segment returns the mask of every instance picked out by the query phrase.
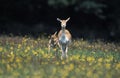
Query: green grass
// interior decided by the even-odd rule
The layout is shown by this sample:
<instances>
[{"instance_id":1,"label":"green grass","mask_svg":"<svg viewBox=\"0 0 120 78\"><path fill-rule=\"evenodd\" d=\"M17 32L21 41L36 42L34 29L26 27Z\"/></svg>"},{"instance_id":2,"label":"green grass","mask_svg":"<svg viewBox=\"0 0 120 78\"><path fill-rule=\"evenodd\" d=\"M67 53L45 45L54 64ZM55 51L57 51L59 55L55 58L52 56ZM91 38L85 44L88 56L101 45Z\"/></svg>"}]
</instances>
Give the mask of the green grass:
<instances>
[{"instance_id":1,"label":"green grass","mask_svg":"<svg viewBox=\"0 0 120 78\"><path fill-rule=\"evenodd\" d=\"M99 41L90 43L86 40L79 39L75 40L73 40L71 46L70 44L68 55L69 55L68 59L61 60L60 57L61 57L61 53L58 47L58 57L55 56L56 48L54 49L49 53L48 52L47 43L48 45L48 39L43 37L41 38L33 39L35 38L25 37L13 37L3 36L1 37L0 38L0 78L119 78L120 76L120 46L118 42L118 44L110 43L106 43Z\"/></svg>"}]
</instances>

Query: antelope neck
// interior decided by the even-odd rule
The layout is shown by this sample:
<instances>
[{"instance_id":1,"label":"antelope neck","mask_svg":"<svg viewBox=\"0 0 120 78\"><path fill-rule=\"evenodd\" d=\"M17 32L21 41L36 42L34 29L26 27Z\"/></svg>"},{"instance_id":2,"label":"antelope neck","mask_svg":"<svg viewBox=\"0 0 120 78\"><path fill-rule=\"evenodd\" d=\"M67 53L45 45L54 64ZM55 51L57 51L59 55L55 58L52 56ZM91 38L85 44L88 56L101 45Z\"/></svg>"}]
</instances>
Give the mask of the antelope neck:
<instances>
[{"instance_id":1,"label":"antelope neck","mask_svg":"<svg viewBox=\"0 0 120 78\"><path fill-rule=\"evenodd\" d=\"M65 31L65 27L62 27L62 31L64 32Z\"/></svg>"}]
</instances>

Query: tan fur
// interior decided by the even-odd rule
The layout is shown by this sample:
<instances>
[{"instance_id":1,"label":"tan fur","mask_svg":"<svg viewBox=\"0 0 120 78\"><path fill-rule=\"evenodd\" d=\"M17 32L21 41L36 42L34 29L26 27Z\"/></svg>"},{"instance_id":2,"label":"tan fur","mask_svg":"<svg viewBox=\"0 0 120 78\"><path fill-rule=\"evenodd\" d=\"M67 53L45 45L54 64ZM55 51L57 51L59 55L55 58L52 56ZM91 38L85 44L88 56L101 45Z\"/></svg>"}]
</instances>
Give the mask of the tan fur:
<instances>
[{"instance_id":1,"label":"tan fur","mask_svg":"<svg viewBox=\"0 0 120 78\"><path fill-rule=\"evenodd\" d=\"M55 48L58 44L58 40L57 33L56 31L53 35L51 35L49 40L48 47L48 52L50 52L51 48Z\"/></svg>"},{"instance_id":2,"label":"tan fur","mask_svg":"<svg viewBox=\"0 0 120 78\"><path fill-rule=\"evenodd\" d=\"M69 31L66 29L65 31L65 35L67 36L68 39L69 37L70 41L72 37ZM58 36L59 38L62 34L62 30L60 30L58 34Z\"/></svg>"},{"instance_id":3,"label":"tan fur","mask_svg":"<svg viewBox=\"0 0 120 78\"><path fill-rule=\"evenodd\" d=\"M67 53L68 51L68 47L71 41L72 36L71 36L70 32L66 29L66 24L70 18L69 16L69 18L65 20L60 20L62 19L57 18L58 22L59 20L61 24L61 29L58 34L59 47L60 47L62 52L61 59L63 58L67 58L68 57Z\"/></svg>"}]
</instances>

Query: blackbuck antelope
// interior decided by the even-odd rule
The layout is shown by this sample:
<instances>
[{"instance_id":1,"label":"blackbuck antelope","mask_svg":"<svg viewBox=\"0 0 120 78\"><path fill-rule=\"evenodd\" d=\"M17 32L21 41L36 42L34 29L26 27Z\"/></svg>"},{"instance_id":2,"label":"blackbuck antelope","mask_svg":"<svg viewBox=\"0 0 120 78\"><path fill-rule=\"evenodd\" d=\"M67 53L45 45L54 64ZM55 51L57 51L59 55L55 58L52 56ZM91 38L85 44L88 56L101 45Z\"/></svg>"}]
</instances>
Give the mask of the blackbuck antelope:
<instances>
[{"instance_id":1,"label":"blackbuck antelope","mask_svg":"<svg viewBox=\"0 0 120 78\"><path fill-rule=\"evenodd\" d=\"M56 48L57 44L58 46L58 41L57 32L56 32L52 35L51 35L49 40L48 47L48 54L51 50L51 48Z\"/></svg>"},{"instance_id":2,"label":"blackbuck antelope","mask_svg":"<svg viewBox=\"0 0 120 78\"><path fill-rule=\"evenodd\" d=\"M58 39L59 47L60 47L62 52L61 59L66 58L68 57L67 53L68 51L68 47L71 42L71 36L70 32L66 29L66 23L69 21L70 17L65 20L62 20L58 18L57 17L58 22L59 20L61 24L61 29L58 34Z\"/></svg>"}]
</instances>

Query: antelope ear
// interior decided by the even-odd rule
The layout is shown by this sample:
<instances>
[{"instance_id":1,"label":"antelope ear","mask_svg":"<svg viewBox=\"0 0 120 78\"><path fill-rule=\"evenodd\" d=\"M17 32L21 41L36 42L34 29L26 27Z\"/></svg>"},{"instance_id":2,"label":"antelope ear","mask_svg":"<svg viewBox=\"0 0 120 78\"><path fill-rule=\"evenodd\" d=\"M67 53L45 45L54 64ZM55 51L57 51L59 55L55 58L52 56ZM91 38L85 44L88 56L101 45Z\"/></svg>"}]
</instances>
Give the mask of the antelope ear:
<instances>
[{"instance_id":1,"label":"antelope ear","mask_svg":"<svg viewBox=\"0 0 120 78\"><path fill-rule=\"evenodd\" d=\"M69 19L68 17L66 21L69 21L70 20L70 16Z\"/></svg>"},{"instance_id":2,"label":"antelope ear","mask_svg":"<svg viewBox=\"0 0 120 78\"><path fill-rule=\"evenodd\" d=\"M58 21L62 21L58 18L57 19Z\"/></svg>"},{"instance_id":3,"label":"antelope ear","mask_svg":"<svg viewBox=\"0 0 120 78\"><path fill-rule=\"evenodd\" d=\"M54 34L55 36L57 34L57 30Z\"/></svg>"}]
</instances>

